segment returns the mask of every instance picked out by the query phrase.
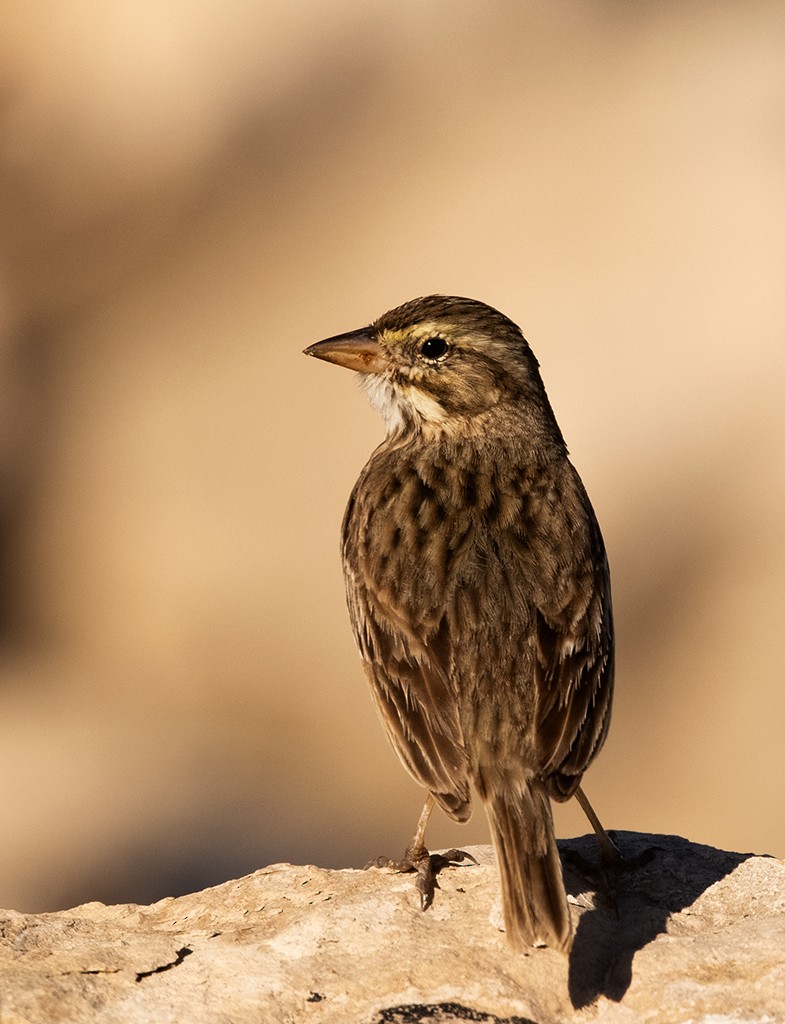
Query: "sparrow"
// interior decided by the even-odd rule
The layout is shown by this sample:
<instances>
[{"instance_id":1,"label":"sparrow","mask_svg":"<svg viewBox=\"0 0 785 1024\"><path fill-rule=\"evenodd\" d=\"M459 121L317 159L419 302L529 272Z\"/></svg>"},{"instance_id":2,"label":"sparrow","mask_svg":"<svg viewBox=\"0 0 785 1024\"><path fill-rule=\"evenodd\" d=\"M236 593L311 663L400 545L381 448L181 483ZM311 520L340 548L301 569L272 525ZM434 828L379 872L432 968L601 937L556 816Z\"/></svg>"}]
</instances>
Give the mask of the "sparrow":
<instances>
[{"instance_id":1,"label":"sparrow","mask_svg":"<svg viewBox=\"0 0 785 1024\"><path fill-rule=\"evenodd\" d=\"M539 364L518 326L497 310L474 299L433 295L405 302L363 328L310 345L304 353L355 371L386 426L386 435L362 471L350 497L342 524L342 555L348 608L357 647L386 732L404 767L429 795L403 862L386 862L428 875L433 862L424 844L425 827L434 804L460 823L471 817L473 789L486 811L499 867L506 936L516 950L542 944L568 953L574 934L554 832L551 802L577 797L611 858L615 850L581 788L581 779L605 742L610 720L614 677L614 645L609 568L601 532L587 493L572 463L541 379ZM462 860L462 851L448 851L446 861Z\"/></svg>"}]
</instances>

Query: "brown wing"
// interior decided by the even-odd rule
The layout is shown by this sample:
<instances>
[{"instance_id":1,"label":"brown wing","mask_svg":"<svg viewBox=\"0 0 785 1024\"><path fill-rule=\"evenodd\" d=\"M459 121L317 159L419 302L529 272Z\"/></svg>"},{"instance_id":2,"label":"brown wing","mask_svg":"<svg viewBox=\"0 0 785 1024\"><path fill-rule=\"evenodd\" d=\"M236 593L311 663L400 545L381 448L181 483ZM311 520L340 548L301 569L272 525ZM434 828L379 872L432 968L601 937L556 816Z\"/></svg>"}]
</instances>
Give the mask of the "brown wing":
<instances>
[{"instance_id":1,"label":"brown wing","mask_svg":"<svg viewBox=\"0 0 785 1024\"><path fill-rule=\"evenodd\" d=\"M422 637L390 608L383 608L378 597L371 594L349 566L345 566L347 601L356 639L375 700L390 739L403 764L418 783L430 791L448 814L459 822L467 820L471 812L467 759L459 716L459 703L449 681L449 652L444 623Z\"/></svg>"},{"instance_id":2,"label":"brown wing","mask_svg":"<svg viewBox=\"0 0 785 1024\"><path fill-rule=\"evenodd\" d=\"M608 569L598 528L593 524L593 543L597 543L595 569L589 583L585 611L578 621L566 621L569 616L550 617L539 609L536 614L535 659L534 671L537 700L535 733L541 773L547 778L549 791L554 798L564 800L571 796L581 781L581 777L601 748L609 726L614 681L613 628Z\"/></svg>"}]
</instances>

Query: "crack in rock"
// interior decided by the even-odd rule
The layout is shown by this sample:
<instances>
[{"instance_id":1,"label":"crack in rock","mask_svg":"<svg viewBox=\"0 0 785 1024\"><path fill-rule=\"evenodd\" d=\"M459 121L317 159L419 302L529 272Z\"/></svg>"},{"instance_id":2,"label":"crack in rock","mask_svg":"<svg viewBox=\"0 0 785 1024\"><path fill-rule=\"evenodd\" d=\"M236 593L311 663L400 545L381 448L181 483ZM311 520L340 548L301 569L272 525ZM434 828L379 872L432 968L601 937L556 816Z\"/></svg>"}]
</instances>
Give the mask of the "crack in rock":
<instances>
[{"instance_id":1,"label":"crack in rock","mask_svg":"<svg viewBox=\"0 0 785 1024\"><path fill-rule=\"evenodd\" d=\"M516 1016L502 1018L453 1002L445 1002L436 1004L412 1004L386 1008L377 1018L374 1024L451 1024L466 1021L481 1024L537 1024L528 1018Z\"/></svg>"},{"instance_id":2,"label":"crack in rock","mask_svg":"<svg viewBox=\"0 0 785 1024\"><path fill-rule=\"evenodd\" d=\"M193 953L193 949L188 947L184 947L177 951L176 959L168 963L159 966L151 970L143 972L136 973L136 981L140 982L144 979L156 974L165 972L181 964L185 958Z\"/></svg>"}]
</instances>

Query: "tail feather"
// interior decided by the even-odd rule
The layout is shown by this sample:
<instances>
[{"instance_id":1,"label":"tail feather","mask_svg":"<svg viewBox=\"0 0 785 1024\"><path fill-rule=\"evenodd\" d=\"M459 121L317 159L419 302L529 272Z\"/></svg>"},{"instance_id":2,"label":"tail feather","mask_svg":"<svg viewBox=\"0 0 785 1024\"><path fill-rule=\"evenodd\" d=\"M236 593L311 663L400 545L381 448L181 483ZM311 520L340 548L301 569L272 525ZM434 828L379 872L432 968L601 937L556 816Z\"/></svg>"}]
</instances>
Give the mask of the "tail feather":
<instances>
[{"instance_id":1,"label":"tail feather","mask_svg":"<svg viewBox=\"0 0 785 1024\"><path fill-rule=\"evenodd\" d=\"M486 807L499 866L506 933L509 941L515 948L524 949L533 945L544 945L566 952L571 949L573 928L565 891L561 864L556 844L550 802L543 786L535 781L503 792L488 791L485 796Z\"/></svg>"}]
</instances>

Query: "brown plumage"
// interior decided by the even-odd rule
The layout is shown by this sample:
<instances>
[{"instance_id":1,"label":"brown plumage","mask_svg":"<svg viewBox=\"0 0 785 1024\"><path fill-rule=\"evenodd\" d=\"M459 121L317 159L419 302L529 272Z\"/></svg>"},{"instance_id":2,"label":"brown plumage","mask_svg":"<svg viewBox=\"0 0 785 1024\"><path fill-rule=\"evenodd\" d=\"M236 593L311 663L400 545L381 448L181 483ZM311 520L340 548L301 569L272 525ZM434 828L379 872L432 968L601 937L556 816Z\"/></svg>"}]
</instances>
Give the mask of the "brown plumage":
<instances>
[{"instance_id":1,"label":"brown plumage","mask_svg":"<svg viewBox=\"0 0 785 1024\"><path fill-rule=\"evenodd\" d=\"M353 490L343 522L342 547L348 605L356 639L373 694L392 743L405 767L451 817L460 822L470 818L472 783L487 811L500 868L506 931L516 948L539 943L567 951L573 932L555 839L549 798L565 800L577 792L583 774L603 744L609 724L613 682L613 637L609 574L602 537L586 492L572 464L542 383L536 359L517 326L494 309L471 299L432 296L411 301L385 314L370 327L311 346L306 353L355 369L387 424L387 437L371 456Z\"/></svg>"}]
</instances>

